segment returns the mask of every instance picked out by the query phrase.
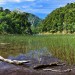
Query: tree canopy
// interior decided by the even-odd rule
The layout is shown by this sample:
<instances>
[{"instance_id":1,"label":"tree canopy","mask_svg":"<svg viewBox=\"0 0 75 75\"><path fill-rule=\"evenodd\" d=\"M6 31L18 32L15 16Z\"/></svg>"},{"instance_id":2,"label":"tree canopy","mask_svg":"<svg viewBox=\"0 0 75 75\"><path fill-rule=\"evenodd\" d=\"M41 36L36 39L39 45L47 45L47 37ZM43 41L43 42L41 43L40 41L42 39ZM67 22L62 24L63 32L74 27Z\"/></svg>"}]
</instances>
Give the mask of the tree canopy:
<instances>
[{"instance_id":1,"label":"tree canopy","mask_svg":"<svg viewBox=\"0 0 75 75\"><path fill-rule=\"evenodd\" d=\"M11 11L8 9L3 9L3 7L0 7L0 34L32 34L32 31L31 26L33 25L35 27L36 27L36 26L40 21L41 19L30 13L23 12L17 9L13 11ZM33 18L34 20L33 21L35 22L33 24L31 22ZM30 18L30 16L31 16L31 17ZM32 19L31 20L31 18L32 18ZM37 19L38 19L38 20L37 21ZM37 23L37 24L36 25L36 23Z\"/></svg>"},{"instance_id":2,"label":"tree canopy","mask_svg":"<svg viewBox=\"0 0 75 75\"><path fill-rule=\"evenodd\" d=\"M52 11L43 21L40 27L41 27L41 32L49 32L54 33L59 31L60 32L71 33L75 32L75 3L70 3L69 5L69 2L66 6L58 8Z\"/></svg>"}]
</instances>

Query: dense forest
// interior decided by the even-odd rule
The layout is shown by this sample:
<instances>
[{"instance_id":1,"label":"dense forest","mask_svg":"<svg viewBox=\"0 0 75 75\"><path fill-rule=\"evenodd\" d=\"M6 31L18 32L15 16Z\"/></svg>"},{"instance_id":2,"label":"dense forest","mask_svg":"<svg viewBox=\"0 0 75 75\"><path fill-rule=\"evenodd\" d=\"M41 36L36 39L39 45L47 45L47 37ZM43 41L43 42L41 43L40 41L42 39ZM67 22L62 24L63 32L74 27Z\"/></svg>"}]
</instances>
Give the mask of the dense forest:
<instances>
[{"instance_id":1,"label":"dense forest","mask_svg":"<svg viewBox=\"0 0 75 75\"><path fill-rule=\"evenodd\" d=\"M30 13L24 12L23 12L19 10L10 11L9 9L3 9L3 7L0 7L0 34L30 34L42 32L40 33L44 32L55 33L74 33L75 31L75 3L68 3L66 6L58 8L54 10L49 14L48 15L43 21L38 17Z\"/></svg>"},{"instance_id":2,"label":"dense forest","mask_svg":"<svg viewBox=\"0 0 75 75\"><path fill-rule=\"evenodd\" d=\"M33 28L36 28L37 26L41 21L41 19L34 15L30 13L23 12L17 9L13 11L11 11L8 9L3 9L3 7L0 7L0 34L30 34L35 33ZM31 20L31 18L32 18L32 19Z\"/></svg>"},{"instance_id":3,"label":"dense forest","mask_svg":"<svg viewBox=\"0 0 75 75\"><path fill-rule=\"evenodd\" d=\"M63 33L74 33L75 31L75 3L68 3L66 6L58 8L51 12L43 21L40 25L40 31L43 32L49 32L54 33L58 32Z\"/></svg>"}]
</instances>

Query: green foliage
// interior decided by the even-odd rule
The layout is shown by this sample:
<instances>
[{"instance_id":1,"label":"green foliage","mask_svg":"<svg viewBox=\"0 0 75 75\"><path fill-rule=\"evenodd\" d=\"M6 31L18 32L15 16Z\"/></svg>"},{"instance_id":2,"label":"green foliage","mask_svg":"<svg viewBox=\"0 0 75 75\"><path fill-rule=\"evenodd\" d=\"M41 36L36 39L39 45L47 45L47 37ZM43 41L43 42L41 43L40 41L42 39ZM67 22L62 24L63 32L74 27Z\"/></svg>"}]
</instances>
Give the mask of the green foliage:
<instances>
[{"instance_id":1,"label":"green foliage","mask_svg":"<svg viewBox=\"0 0 75 75\"><path fill-rule=\"evenodd\" d=\"M50 32L54 33L60 31L61 32L66 31L67 33L71 33L75 32L75 3L71 3L70 5L69 3L64 7L62 7L58 8L49 14L43 21L41 27L41 31L44 32Z\"/></svg>"},{"instance_id":2,"label":"green foliage","mask_svg":"<svg viewBox=\"0 0 75 75\"><path fill-rule=\"evenodd\" d=\"M36 27L36 26L39 22L40 21L40 18L36 17L35 15L28 13L20 11L19 9L17 9L13 11L10 11L9 9L5 9L5 10L3 10L3 7L0 7L0 32L1 34L9 33L9 34L32 34L31 25L33 25L33 27ZM33 24L31 22L32 20L33 19L34 22ZM31 17L30 16L31 15ZM31 18L33 18L31 19ZM39 19L37 20L37 19Z\"/></svg>"},{"instance_id":3,"label":"green foliage","mask_svg":"<svg viewBox=\"0 0 75 75\"><path fill-rule=\"evenodd\" d=\"M28 18L28 19L31 24L31 29L34 34L39 33L39 26L42 21L40 18L34 15L29 13Z\"/></svg>"}]
</instances>

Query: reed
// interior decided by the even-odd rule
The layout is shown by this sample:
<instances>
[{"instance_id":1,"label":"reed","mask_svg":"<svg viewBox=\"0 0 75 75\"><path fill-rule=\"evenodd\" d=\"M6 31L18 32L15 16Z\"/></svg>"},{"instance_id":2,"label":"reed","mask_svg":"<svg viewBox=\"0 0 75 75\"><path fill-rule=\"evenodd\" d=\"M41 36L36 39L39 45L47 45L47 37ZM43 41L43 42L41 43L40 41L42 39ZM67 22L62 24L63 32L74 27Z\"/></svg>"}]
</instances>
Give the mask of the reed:
<instances>
[{"instance_id":1,"label":"reed","mask_svg":"<svg viewBox=\"0 0 75 75\"><path fill-rule=\"evenodd\" d=\"M3 57L8 57L10 55L14 55L15 56L19 54L24 54L28 52L30 50L39 50L43 48L47 48L49 52L50 52L56 57L60 58L60 59L65 61L69 64L74 64L75 62L75 35L73 34L64 34L66 35L58 34L60 35L55 34L52 34L48 35L36 35L32 36L22 35L0 35L0 43L11 43L9 44L4 45L0 44L0 55L5 56Z\"/></svg>"}]
</instances>

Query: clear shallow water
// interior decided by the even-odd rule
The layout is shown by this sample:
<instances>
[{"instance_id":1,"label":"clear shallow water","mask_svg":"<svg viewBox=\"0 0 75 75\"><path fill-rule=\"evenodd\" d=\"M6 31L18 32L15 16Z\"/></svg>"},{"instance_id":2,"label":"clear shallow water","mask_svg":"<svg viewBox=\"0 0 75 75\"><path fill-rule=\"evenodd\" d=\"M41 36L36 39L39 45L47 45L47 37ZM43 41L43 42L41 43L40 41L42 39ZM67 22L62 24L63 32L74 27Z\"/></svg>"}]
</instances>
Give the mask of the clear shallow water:
<instances>
[{"instance_id":1,"label":"clear shallow water","mask_svg":"<svg viewBox=\"0 0 75 75\"><path fill-rule=\"evenodd\" d=\"M36 50L28 50L30 51L25 54L21 54L15 57L11 56L8 57L8 59L10 59L15 60L13 59L20 60L25 60L33 58L38 60L42 57L40 56L52 56L52 54L46 49L48 48L42 48L44 49Z\"/></svg>"},{"instance_id":2,"label":"clear shallow water","mask_svg":"<svg viewBox=\"0 0 75 75\"><path fill-rule=\"evenodd\" d=\"M25 54L21 54L15 57L13 56L8 56L7 60L8 59L15 60L30 60L30 62L28 63L24 63L24 65L30 67L34 67L35 65L42 64L48 64L52 62L56 62L61 60L58 59L53 57L51 53L49 52L48 51L46 48L44 48L40 50L31 50L27 53ZM4 69L3 68L5 69L6 68L15 67L13 66L15 65L4 62L0 62L0 68Z\"/></svg>"}]
</instances>

